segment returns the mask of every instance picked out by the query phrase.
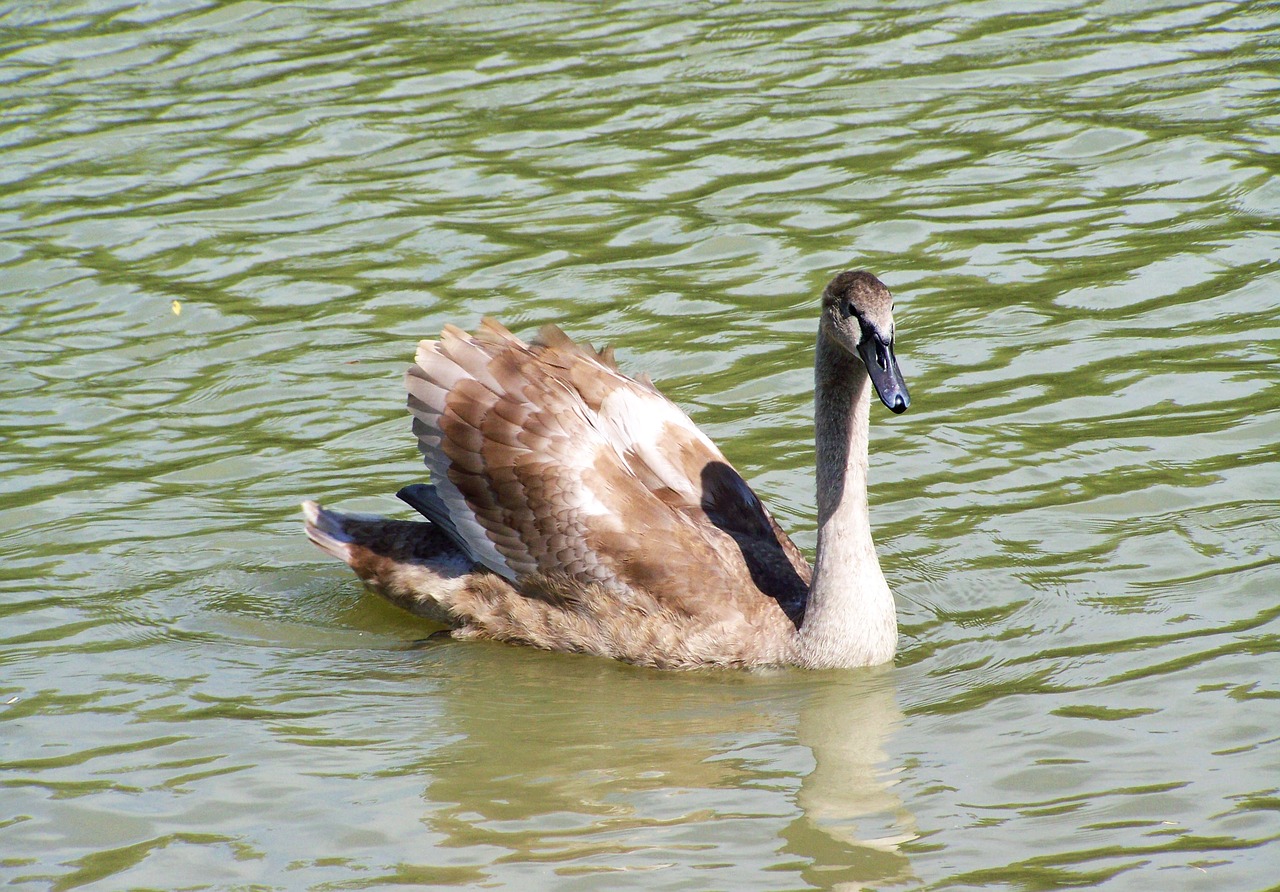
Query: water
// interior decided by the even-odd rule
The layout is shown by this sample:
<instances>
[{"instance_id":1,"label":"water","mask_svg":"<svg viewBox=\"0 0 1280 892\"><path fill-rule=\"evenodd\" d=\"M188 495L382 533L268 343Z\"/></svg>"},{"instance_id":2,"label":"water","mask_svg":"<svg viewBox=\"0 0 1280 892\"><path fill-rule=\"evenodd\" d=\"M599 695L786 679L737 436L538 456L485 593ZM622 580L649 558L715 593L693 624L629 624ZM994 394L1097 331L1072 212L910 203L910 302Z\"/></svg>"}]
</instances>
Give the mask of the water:
<instances>
[{"instance_id":1,"label":"water","mask_svg":"<svg viewBox=\"0 0 1280 892\"><path fill-rule=\"evenodd\" d=\"M17 889L495 887L557 889L1266 889L1280 876L1279 440L1277 9L1265 3L821 4L269 4L10 3L0 17L0 803L0 881ZM900 357L914 400L906 416L874 415L872 517L904 631L895 667L846 673L671 674L493 645L420 642L432 629L381 604L302 538L296 502L311 495L348 509L399 512L391 492L421 477L398 382L416 339L493 313L524 334L551 320L583 339L617 342L624 367L647 372L715 438L807 550L814 546L810 384L816 293L833 271L872 269L896 292Z\"/></svg>"}]
</instances>

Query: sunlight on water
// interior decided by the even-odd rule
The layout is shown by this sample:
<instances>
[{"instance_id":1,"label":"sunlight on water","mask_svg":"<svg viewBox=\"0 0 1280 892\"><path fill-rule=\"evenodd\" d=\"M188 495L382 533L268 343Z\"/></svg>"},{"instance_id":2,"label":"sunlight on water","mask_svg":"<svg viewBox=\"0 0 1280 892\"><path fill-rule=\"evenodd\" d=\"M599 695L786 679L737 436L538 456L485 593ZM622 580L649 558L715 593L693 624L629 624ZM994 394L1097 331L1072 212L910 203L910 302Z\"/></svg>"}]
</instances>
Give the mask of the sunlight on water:
<instances>
[{"instance_id":1,"label":"sunlight on water","mask_svg":"<svg viewBox=\"0 0 1280 892\"><path fill-rule=\"evenodd\" d=\"M1261 3L858 4L636 5L385 3L119 3L12 4L0 16L0 662L1 879L14 888L379 888L399 884L575 889L991 888L1262 889L1274 885L1278 859L1280 473L1277 130L1276 9ZM624 369L647 372L717 441L806 550L814 546L811 371L817 291L836 269L870 268L893 288L910 413L874 415L872 515L904 632L896 667L849 673L668 674L500 646L421 641L432 629L378 602L300 535L299 499L399 514L393 491L424 476L408 428L399 378L418 339L492 313L522 335L553 321L580 339L616 343Z\"/></svg>"}]
</instances>

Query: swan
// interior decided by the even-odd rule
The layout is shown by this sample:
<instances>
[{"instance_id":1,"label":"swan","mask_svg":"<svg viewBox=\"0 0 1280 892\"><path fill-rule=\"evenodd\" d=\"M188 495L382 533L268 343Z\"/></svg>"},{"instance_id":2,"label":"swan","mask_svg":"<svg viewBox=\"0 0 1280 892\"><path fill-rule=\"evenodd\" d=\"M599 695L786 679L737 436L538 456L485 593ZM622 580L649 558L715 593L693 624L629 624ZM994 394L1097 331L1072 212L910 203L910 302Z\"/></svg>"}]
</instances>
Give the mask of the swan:
<instances>
[{"instance_id":1,"label":"swan","mask_svg":"<svg viewBox=\"0 0 1280 892\"><path fill-rule=\"evenodd\" d=\"M438 341L422 341L405 378L413 430L433 484L408 485L397 494L428 520L406 521L332 511L311 500L302 503L307 537L323 550L347 563L366 584L394 604L446 626L454 639L489 639L558 651L588 653L657 668L800 666L814 669L868 666L892 661L897 645L896 607L873 545L867 502L868 436L871 387L894 414L906 411L910 399L894 351L893 297L881 280L862 270L837 274L823 292L815 361L815 415L818 536L813 568L714 444L643 375L629 378L618 369L611 349L578 344L552 325L527 344L487 317L473 335L447 325Z\"/></svg>"}]
</instances>

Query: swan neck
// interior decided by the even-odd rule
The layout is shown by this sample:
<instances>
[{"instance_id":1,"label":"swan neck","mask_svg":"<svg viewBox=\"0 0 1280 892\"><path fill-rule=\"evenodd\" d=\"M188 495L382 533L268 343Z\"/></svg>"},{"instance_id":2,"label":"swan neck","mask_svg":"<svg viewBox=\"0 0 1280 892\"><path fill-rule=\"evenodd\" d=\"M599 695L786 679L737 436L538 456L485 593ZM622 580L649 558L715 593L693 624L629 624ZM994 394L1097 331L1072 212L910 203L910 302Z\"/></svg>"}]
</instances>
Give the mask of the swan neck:
<instances>
[{"instance_id":1,"label":"swan neck","mask_svg":"<svg viewBox=\"0 0 1280 892\"><path fill-rule=\"evenodd\" d=\"M803 662L815 668L871 665L891 661L897 645L896 609L879 564L870 527L867 496L868 434L872 386L862 361L820 331L815 359L815 430L818 531L816 559L804 623L800 631Z\"/></svg>"}]
</instances>

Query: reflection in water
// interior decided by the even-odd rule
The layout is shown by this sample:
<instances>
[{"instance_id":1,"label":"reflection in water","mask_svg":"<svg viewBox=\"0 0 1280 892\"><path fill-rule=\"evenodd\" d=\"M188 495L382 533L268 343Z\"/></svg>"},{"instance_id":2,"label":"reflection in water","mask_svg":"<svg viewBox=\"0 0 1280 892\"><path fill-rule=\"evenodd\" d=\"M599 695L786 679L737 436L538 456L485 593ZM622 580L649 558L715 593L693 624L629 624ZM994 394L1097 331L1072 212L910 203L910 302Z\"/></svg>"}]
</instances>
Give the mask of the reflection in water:
<instances>
[{"instance_id":1,"label":"reflection in water","mask_svg":"<svg viewBox=\"0 0 1280 892\"><path fill-rule=\"evenodd\" d=\"M892 670L827 673L655 673L593 660L482 645L496 650L492 658L509 665L511 685L498 691L479 684L452 689L443 721L461 736L414 767L430 777L423 799L434 807L426 821L446 848L497 847L508 852L495 860L572 866L572 873L660 868L674 864L723 868L725 843L758 832L759 818L796 812L781 835L805 880L822 885L891 883L910 878L909 864L895 846L912 835L903 805L886 783L886 740L901 716L896 703ZM765 833L759 845L776 848L778 842Z\"/></svg>"},{"instance_id":2,"label":"reflection in water","mask_svg":"<svg viewBox=\"0 0 1280 892\"><path fill-rule=\"evenodd\" d=\"M805 856L813 863L802 872L805 879L822 888L856 889L868 885L907 881L912 878L907 856L897 850L900 844L915 838L913 819L891 786L886 748L890 734L903 717L896 700L894 669L886 667L854 673L833 674L814 685L801 704L797 735L800 743L812 749L815 768L802 779L797 801L804 813L782 832L788 853Z\"/></svg>"}]
</instances>

